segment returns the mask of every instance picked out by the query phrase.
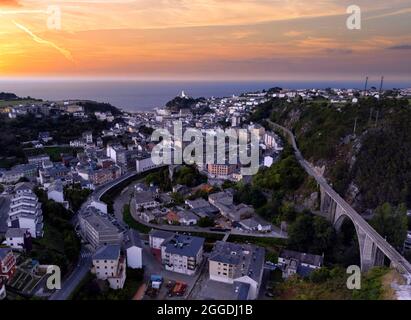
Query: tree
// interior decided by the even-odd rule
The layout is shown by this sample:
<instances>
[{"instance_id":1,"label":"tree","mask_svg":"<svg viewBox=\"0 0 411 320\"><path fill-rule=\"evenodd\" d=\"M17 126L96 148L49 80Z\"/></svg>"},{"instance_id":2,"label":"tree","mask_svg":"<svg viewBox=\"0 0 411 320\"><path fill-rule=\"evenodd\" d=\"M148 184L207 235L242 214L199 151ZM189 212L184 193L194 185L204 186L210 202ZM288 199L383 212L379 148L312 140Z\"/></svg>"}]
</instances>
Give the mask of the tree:
<instances>
[{"instance_id":1,"label":"tree","mask_svg":"<svg viewBox=\"0 0 411 320\"><path fill-rule=\"evenodd\" d=\"M198 226L204 228L209 227L213 227L214 225L214 220L208 217L204 217L200 218L198 222Z\"/></svg>"},{"instance_id":2,"label":"tree","mask_svg":"<svg viewBox=\"0 0 411 320\"><path fill-rule=\"evenodd\" d=\"M0 194L4 192L4 187L1 183L0 186Z\"/></svg>"},{"instance_id":3,"label":"tree","mask_svg":"<svg viewBox=\"0 0 411 320\"><path fill-rule=\"evenodd\" d=\"M385 203L376 209L374 217L371 220L371 224L376 230L379 233L384 237L386 237L387 241L392 245L398 248L401 248L405 240L407 235L408 225L408 221L406 213L407 211L405 204L400 204L399 206L395 207L389 203Z\"/></svg>"}]
</instances>

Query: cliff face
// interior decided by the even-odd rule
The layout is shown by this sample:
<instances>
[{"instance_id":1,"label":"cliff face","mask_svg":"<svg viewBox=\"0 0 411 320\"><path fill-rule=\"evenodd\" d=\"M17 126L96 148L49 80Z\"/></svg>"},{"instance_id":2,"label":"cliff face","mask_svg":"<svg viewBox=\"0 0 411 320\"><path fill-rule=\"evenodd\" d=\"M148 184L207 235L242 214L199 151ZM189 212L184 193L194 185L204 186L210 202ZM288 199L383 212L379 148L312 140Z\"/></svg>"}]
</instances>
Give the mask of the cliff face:
<instances>
[{"instance_id":1,"label":"cliff face","mask_svg":"<svg viewBox=\"0 0 411 320\"><path fill-rule=\"evenodd\" d=\"M265 114L269 113L271 120L289 128L294 132L301 150L305 158L318 168L324 170L324 175L337 191L360 212L371 210L386 202L394 204L404 203L411 206L411 125L411 107L408 100L392 99L377 100L369 98L362 100L357 104L335 105L325 102L294 102L288 103L278 99L269 102L259 108L264 108Z\"/></svg>"}]
</instances>

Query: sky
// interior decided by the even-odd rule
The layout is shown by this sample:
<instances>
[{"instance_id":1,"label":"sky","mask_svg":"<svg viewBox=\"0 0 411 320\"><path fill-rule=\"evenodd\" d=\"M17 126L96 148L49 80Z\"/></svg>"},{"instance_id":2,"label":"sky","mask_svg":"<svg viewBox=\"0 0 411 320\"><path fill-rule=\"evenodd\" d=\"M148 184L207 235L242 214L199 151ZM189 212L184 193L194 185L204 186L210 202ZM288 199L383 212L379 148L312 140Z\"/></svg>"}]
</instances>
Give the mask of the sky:
<instances>
[{"instance_id":1,"label":"sky","mask_svg":"<svg viewBox=\"0 0 411 320\"><path fill-rule=\"evenodd\" d=\"M367 75L378 77L382 75L393 80L409 80L411 75L411 0L405 0L166 0L0 0L0 77L76 77L95 78L190 79L327 80L359 80ZM346 26L347 8L354 4L361 8L361 30L349 30ZM61 12L61 19L55 21L56 14L56 8ZM61 29L55 28L56 21L60 21Z\"/></svg>"}]
</instances>

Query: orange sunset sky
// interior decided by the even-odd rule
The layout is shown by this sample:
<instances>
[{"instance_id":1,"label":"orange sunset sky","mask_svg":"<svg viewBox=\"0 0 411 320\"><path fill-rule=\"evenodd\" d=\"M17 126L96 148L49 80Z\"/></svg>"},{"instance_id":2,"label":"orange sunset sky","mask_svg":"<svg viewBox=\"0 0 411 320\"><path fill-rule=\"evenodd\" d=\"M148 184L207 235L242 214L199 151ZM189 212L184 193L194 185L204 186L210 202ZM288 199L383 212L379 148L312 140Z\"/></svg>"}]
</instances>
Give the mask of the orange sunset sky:
<instances>
[{"instance_id":1,"label":"orange sunset sky","mask_svg":"<svg viewBox=\"0 0 411 320\"><path fill-rule=\"evenodd\" d=\"M229 79L351 79L369 75L385 75L397 79L409 79L411 72L411 0L281 0L97 0L50 1L40 0L0 0L0 77L80 77L192 78ZM350 30L346 29L347 6L357 4L362 10L362 30ZM62 15L61 30L48 30L47 25L47 8L51 5L59 6Z\"/></svg>"}]
</instances>

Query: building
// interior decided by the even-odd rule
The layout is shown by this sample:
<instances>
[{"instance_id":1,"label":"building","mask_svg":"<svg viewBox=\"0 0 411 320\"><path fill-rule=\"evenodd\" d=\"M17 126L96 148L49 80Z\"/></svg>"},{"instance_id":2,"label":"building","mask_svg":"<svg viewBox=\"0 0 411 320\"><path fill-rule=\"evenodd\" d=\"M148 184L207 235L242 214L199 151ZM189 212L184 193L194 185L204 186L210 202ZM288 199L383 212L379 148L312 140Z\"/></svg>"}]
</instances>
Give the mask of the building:
<instances>
[{"instance_id":1,"label":"building","mask_svg":"<svg viewBox=\"0 0 411 320\"><path fill-rule=\"evenodd\" d=\"M160 262L161 260L161 246L163 242L173 236L174 234L171 232L154 229L150 231L149 236L149 245L152 253Z\"/></svg>"},{"instance_id":2,"label":"building","mask_svg":"<svg viewBox=\"0 0 411 320\"><path fill-rule=\"evenodd\" d=\"M81 233L86 240L95 248L107 245L119 245L122 243L124 236L124 231L114 218L106 214L93 207L89 207L81 212L79 215L79 224Z\"/></svg>"},{"instance_id":3,"label":"building","mask_svg":"<svg viewBox=\"0 0 411 320\"><path fill-rule=\"evenodd\" d=\"M14 275L16 271L16 259L11 249L9 248L0 248L0 278L4 279L7 283Z\"/></svg>"},{"instance_id":4,"label":"building","mask_svg":"<svg viewBox=\"0 0 411 320\"><path fill-rule=\"evenodd\" d=\"M108 214L108 209L107 204L101 201L97 201L95 200L90 203L89 207L92 207L99 210L100 211L105 214Z\"/></svg>"},{"instance_id":5,"label":"building","mask_svg":"<svg viewBox=\"0 0 411 320\"><path fill-rule=\"evenodd\" d=\"M28 183L18 183L15 188L15 192L11 200L9 213L8 215L7 224L9 228L20 228L28 230L33 238L43 237L43 219L41 205L39 202L37 197L32 190L32 185Z\"/></svg>"},{"instance_id":6,"label":"building","mask_svg":"<svg viewBox=\"0 0 411 320\"><path fill-rule=\"evenodd\" d=\"M155 199L154 194L152 191L144 191L140 192L136 192L134 198L136 208L140 208L149 209L155 208L159 206L159 201L158 203Z\"/></svg>"},{"instance_id":7,"label":"building","mask_svg":"<svg viewBox=\"0 0 411 320\"><path fill-rule=\"evenodd\" d=\"M65 201L64 196L64 189L63 184L61 180L55 180L49 185L47 193L48 199L56 202L62 204L67 209L69 205L67 201Z\"/></svg>"},{"instance_id":8,"label":"building","mask_svg":"<svg viewBox=\"0 0 411 320\"><path fill-rule=\"evenodd\" d=\"M257 299L259 293L263 275L265 258L265 252L264 248L247 244L238 244L220 241L217 241L213 250L209 258L209 270L210 280L227 283L235 285L239 283L244 283L248 285L242 287L248 289L248 293L242 297L247 297L247 300L252 300Z\"/></svg>"},{"instance_id":9,"label":"building","mask_svg":"<svg viewBox=\"0 0 411 320\"><path fill-rule=\"evenodd\" d=\"M276 134L272 132L266 132L264 135L264 143L268 148L273 149L278 152L283 150L283 145L281 140L279 136Z\"/></svg>"},{"instance_id":10,"label":"building","mask_svg":"<svg viewBox=\"0 0 411 320\"><path fill-rule=\"evenodd\" d=\"M307 276L313 271L317 269L321 268L324 259L323 256L298 252L290 250L282 250L279 255L278 260L278 267L282 270L283 274L283 278L287 278L293 275L297 274L303 277Z\"/></svg>"},{"instance_id":11,"label":"building","mask_svg":"<svg viewBox=\"0 0 411 320\"><path fill-rule=\"evenodd\" d=\"M141 240L138 233L135 231L130 229L126 234L124 243L127 259L127 265L129 268L136 269L140 269L143 267L142 260L142 252L143 248Z\"/></svg>"},{"instance_id":12,"label":"building","mask_svg":"<svg viewBox=\"0 0 411 320\"><path fill-rule=\"evenodd\" d=\"M214 177L226 177L232 174L236 171L238 165L234 164L216 164L212 163L207 165L207 170L210 175Z\"/></svg>"},{"instance_id":13,"label":"building","mask_svg":"<svg viewBox=\"0 0 411 320\"><path fill-rule=\"evenodd\" d=\"M161 260L166 270L189 275L194 275L203 258L203 252L204 238L190 236L177 234L174 234L173 236L163 241L161 245Z\"/></svg>"},{"instance_id":14,"label":"building","mask_svg":"<svg viewBox=\"0 0 411 320\"><path fill-rule=\"evenodd\" d=\"M145 172L153 169L161 167L163 165L158 165L154 164L152 160L151 155L149 155L149 156L141 158L137 158L136 163L136 171L139 173Z\"/></svg>"},{"instance_id":15,"label":"building","mask_svg":"<svg viewBox=\"0 0 411 320\"><path fill-rule=\"evenodd\" d=\"M5 283L3 282L5 282L1 277L0 280L0 300L2 300L6 298L6 292Z\"/></svg>"},{"instance_id":16,"label":"building","mask_svg":"<svg viewBox=\"0 0 411 320\"><path fill-rule=\"evenodd\" d=\"M87 131L82 134L82 137L86 144L92 144L93 142L93 133L91 131Z\"/></svg>"},{"instance_id":17,"label":"building","mask_svg":"<svg viewBox=\"0 0 411 320\"><path fill-rule=\"evenodd\" d=\"M44 154L45 155L39 155L28 157L28 162L29 164L38 165L36 166L40 167L44 161L50 161L50 157L48 155Z\"/></svg>"},{"instance_id":18,"label":"building","mask_svg":"<svg viewBox=\"0 0 411 320\"><path fill-rule=\"evenodd\" d=\"M108 280L110 288L115 290L123 288L126 278L126 261L125 257L121 253L121 249L120 245L108 245L100 247L93 256L92 260L93 262L92 273L95 273L97 279L104 280Z\"/></svg>"},{"instance_id":19,"label":"building","mask_svg":"<svg viewBox=\"0 0 411 320\"><path fill-rule=\"evenodd\" d=\"M269 223L264 221L260 218L256 217L252 217L244 220L241 220L239 223L243 229L250 231L256 231L264 233L267 232L271 232L273 226Z\"/></svg>"},{"instance_id":20,"label":"building","mask_svg":"<svg viewBox=\"0 0 411 320\"><path fill-rule=\"evenodd\" d=\"M23 249L30 250L31 248L31 235L28 229L14 228L8 228L5 235L6 241L7 246L8 246L13 249L18 250L25 250Z\"/></svg>"}]
</instances>

